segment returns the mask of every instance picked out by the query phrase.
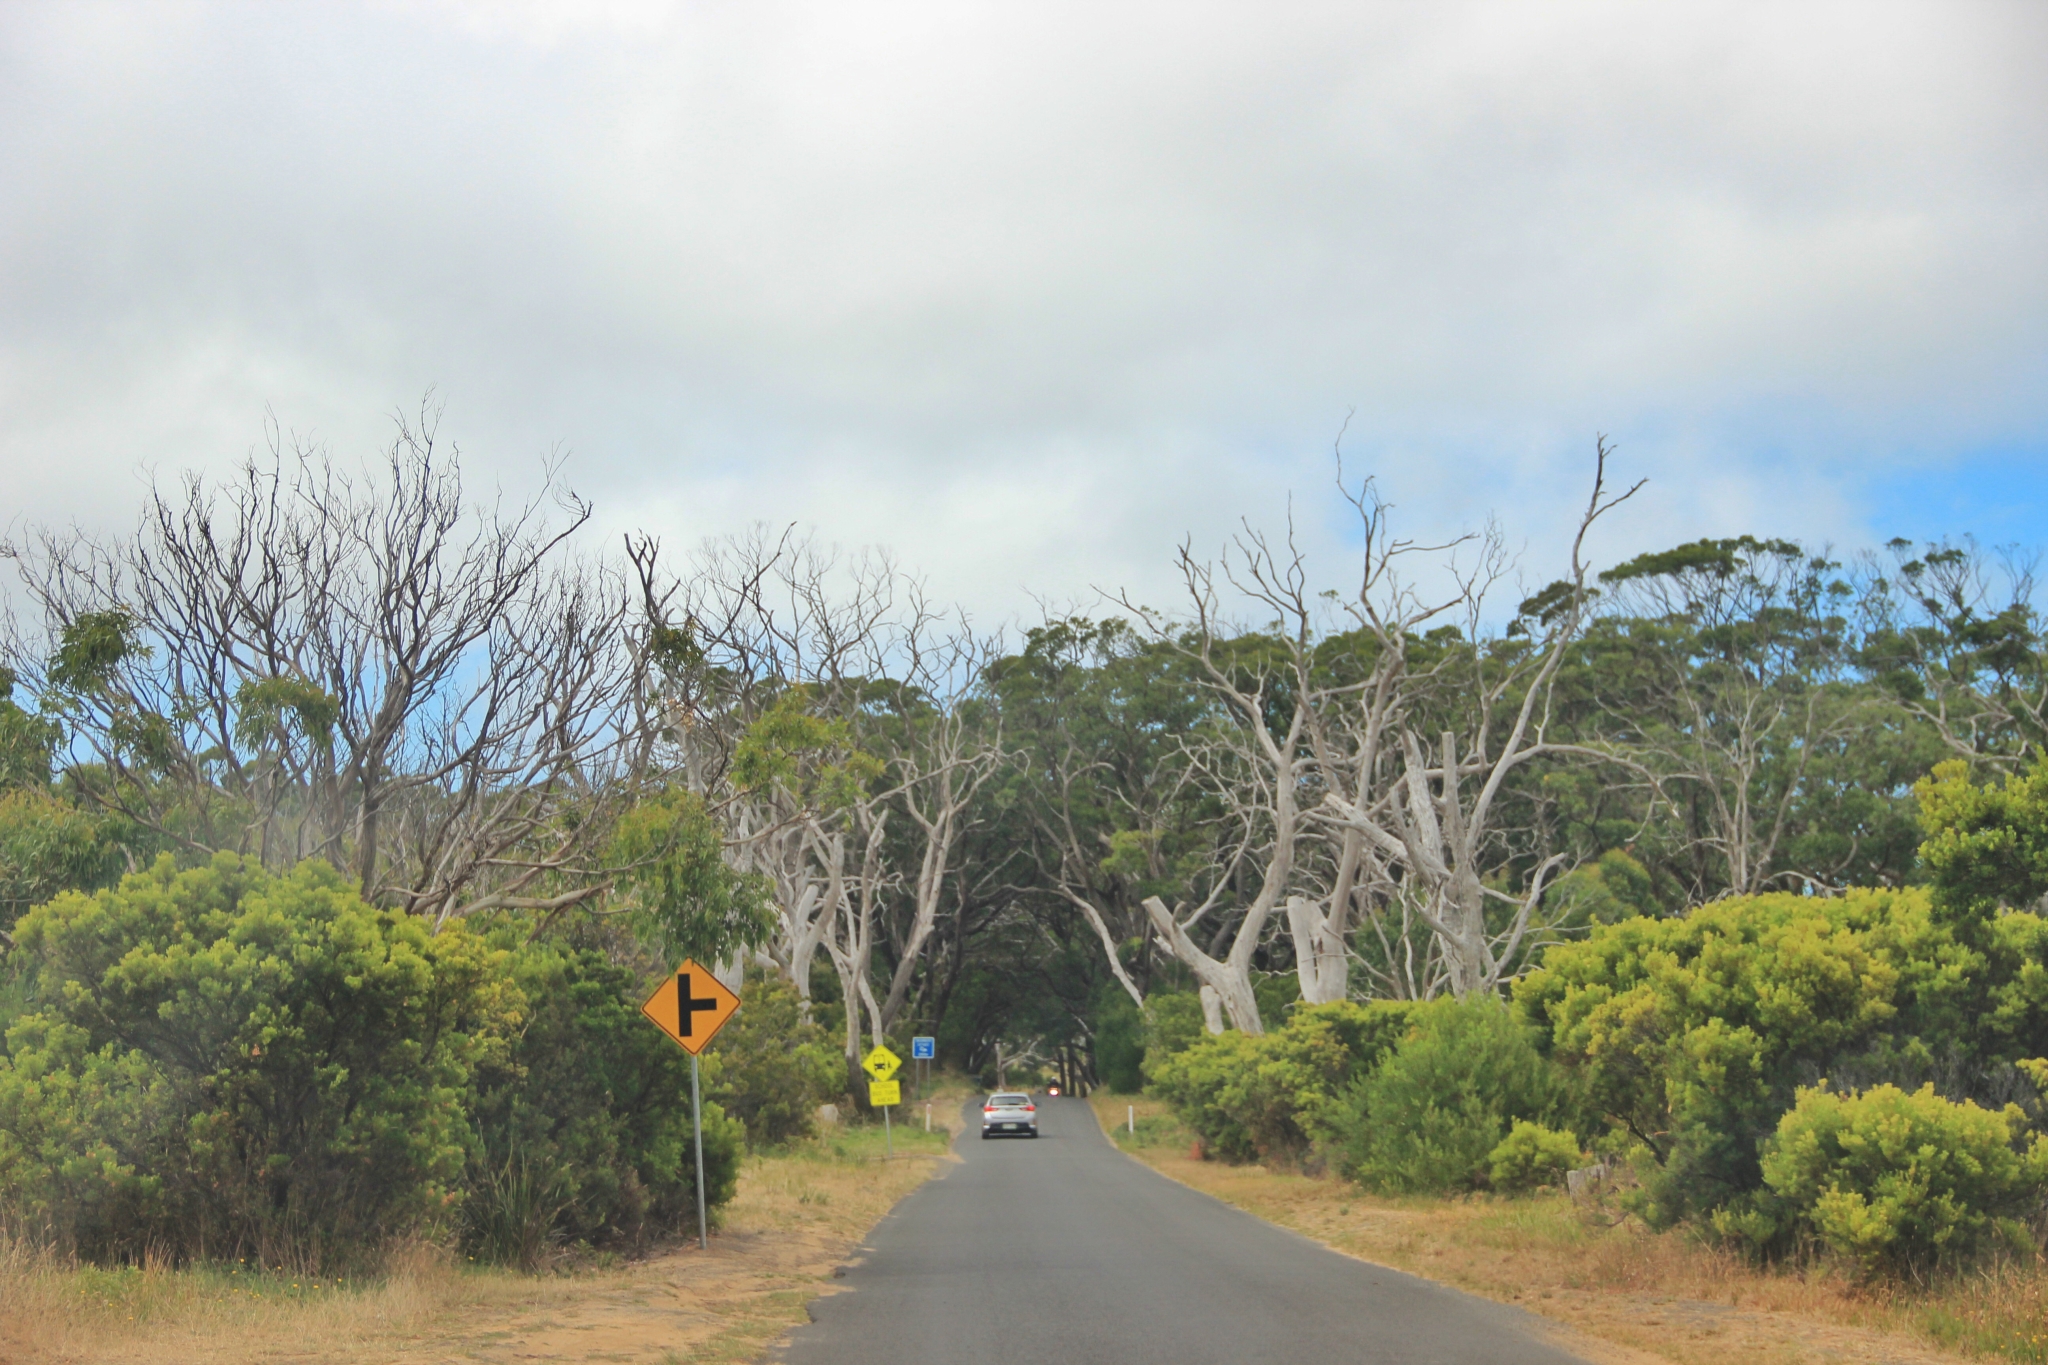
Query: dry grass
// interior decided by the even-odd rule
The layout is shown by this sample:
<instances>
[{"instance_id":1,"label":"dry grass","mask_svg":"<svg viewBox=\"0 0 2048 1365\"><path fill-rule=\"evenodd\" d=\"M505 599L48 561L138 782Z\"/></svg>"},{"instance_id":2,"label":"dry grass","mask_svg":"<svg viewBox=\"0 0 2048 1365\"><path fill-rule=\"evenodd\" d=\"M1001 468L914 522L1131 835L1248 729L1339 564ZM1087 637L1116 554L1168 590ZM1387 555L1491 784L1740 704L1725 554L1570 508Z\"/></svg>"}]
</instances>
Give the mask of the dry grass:
<instances>
[{"instance_id":1,"label":"dry grass","mask_svg":"<svg viewBox=\"0 0 2048 1365\"><path fill-rule=\"evenodd\" d=\"M942 1168L962 1095L950 1091L934 1101L934 1133L927 1138L918 1123L895 1130L895 1160L884 1160L882 1130L854 1127L781 1152L747 1159L736 1198L703 1253L691 1241L640 1263L595 1262L542 1278L470 1266L433 1247L406 1248L374 1281L311 1280L244 1265L175 1270L157 1266L108 1270L57 1265L17 1244L0 1245L0 1365L241 1365L287 1361L318 1365L418 1365L442 1361L587 1360L638 1362L751 1360L789 1327L805 1320L804 1304L824 1292L871 1227L904 1195Z\"/></svg>"},{"instance_id":2,"label":"dry grass","mask_svg":"<svg viewBox=\"0 0 2048 1365\"><path fill-rule=\"evenodd\" d=\"M1987 1357L2048 1363L2048 1276L2039 1268L2009 1269L1927 1287L1872 1292L1826 1272L1764 1272L1682 1233L1653 1234L1632 1220L1614 1224L1583 1216L1563 1196L1520 1199L1388 1199L1371 1196L1342 1181L1194 1160L1191 1137L1157 1101L1098 1095L1096 1113L1122 1146L1162 1173L1339 1250L1536 1311L1592 1339L1683 1365L1791 1365L1805 1361L1944 1362ZM1136 1104L1139 1132L1125 1133L1126 1105Z\"/></svg>"}]
</instances>

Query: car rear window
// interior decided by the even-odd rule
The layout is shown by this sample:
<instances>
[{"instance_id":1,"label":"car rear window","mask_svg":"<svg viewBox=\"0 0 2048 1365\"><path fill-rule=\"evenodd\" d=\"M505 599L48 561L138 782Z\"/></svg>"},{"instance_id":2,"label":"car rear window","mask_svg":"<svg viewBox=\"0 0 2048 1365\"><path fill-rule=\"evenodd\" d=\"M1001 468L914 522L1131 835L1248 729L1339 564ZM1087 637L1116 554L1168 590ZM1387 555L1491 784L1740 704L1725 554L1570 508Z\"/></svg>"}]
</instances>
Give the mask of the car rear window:
<instances>
[{"instance_id":1,"label":"car rear window","mask_svg":"<svg viewBox=\"0 0 2048 1365\"><path fill-rule=\"evenodd\" d=\"M1029 1103L1028 1096L1020 1094L998 1094L991 1097L990 1104L996 1107L1023 1107Z\"/></svg>"}]
</instances>

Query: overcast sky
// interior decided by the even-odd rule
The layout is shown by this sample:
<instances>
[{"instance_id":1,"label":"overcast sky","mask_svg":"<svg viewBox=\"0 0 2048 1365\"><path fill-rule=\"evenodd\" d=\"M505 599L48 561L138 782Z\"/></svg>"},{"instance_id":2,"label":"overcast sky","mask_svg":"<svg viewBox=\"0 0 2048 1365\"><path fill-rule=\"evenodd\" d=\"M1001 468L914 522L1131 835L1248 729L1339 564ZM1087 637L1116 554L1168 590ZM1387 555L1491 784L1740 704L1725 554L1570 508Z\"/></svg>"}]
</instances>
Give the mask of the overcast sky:
<instances>
[{"instance_id":1,"label":"overcast sky","mask_svg":"<svg viewBox=\"0 0 2048 1365\"><path fill-rule=\"evenodd\" d=\"M679 544L765 520L893 550L987 620L1117 587L1165 603L1172 548L1295 515L1333 583L1344 575L1330 445L1347 419L1346 466L1374 473L1417 533L1463 530L1496 513L1545 580L1600 431L1650 486L1598 546L1604 560L1698 536L1768 532L1855 547L1898 535L2048 542L2048 4L1719 4L819 4L51 4L0 3L0 520L126 525L150 476L229 466L262 440L266 411L350 461L375 453L392 413L432 391L476 481L527 488L552 449L607 531L644 527Z\"/></svg>"}]
</instances>

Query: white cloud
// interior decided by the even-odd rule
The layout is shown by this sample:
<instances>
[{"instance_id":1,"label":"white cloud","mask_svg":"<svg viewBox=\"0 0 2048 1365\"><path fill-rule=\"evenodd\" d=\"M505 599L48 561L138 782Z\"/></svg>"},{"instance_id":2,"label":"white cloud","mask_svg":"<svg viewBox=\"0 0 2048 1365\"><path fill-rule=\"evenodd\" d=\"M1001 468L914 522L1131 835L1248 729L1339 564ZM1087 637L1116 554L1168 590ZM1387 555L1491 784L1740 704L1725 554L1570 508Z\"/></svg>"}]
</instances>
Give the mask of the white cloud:
<instances>
[{"instance_id":1,"label":"white cloud","mask_svg":"<svg viewBox=\"0 0 2048 1365\"><path fill-rule=\"evenodd\" d=\"M1543 558L1576 501L1596 429L1657 482L1615 537L1616 553L1683 536L1752 529L1854 539L1872 469L1927 467L1985 443L2048 445L2048 184L2045 13L2034 5L857 6L445 5L8 7L0 23L0 505L46 520L125 518L139 464L218 466L259 440L264 408L352 454L374 446L382 414L437 384L473 467L518 482L559 442L609 528L644 524L678 541L759 520L812 522L829 538L891 545L985 615L1028 609L1026 585L1060 598L1119 583L1160 599L1175 542L1216 543L1241 516L1277 522L1290 489L1324 545L1342 538L1324 504L1331 437L1355 407L1348 447L1423 526L1466 527L1494 511Z\"/></svg>"}]
</instances>

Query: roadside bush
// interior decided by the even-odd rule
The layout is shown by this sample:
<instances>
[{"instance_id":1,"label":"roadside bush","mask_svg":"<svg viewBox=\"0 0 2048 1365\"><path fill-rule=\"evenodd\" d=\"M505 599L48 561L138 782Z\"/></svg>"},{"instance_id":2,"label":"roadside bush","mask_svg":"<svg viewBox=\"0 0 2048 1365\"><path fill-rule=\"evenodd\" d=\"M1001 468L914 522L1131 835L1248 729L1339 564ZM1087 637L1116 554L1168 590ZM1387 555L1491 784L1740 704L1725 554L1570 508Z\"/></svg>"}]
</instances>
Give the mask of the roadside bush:
<instances>
[{"instance_id":1,"label":"roadside bush","mask_svg":"<svg viewBox=\"0 0 2048 1365\"><path fill-rule=\"evenodd\" d=\"M181 873L168 858L98 894L66 893L26 914L15 929L20 967L32 975L31 1009L8 1030L0 1071L0 1201L48 1240L93 1260L133 1259L149 1248L179 1256L242 1255L310 1267L348 1261L398 1235L435 1226L459 1197L468 1133L464 1103L479 1040L505 1005L488 947L459 926L434 934L419 919L365 905L330 866L308 862L282 878L224 853Z\"/></svg>"},{"instance_id":2,"label":"roadside bush","mask_svg":"<svg viewBox=\"0 0 2048 1365\"><path fill-rule=\"evenodd\" d=\"M117 879L121 865L120 851L108 837L104 820L38 787L0 791L0 930L10 929L22 913L66 890L88 890L108 885Z\"/></svg>"},{"instance_id":3,"label":"roadside bush","mask_svg":"<svg viewBox=\"0 0 2048 1365\"><path fill-rule=\"evenodd\" d=\"M1553 1120L1564 1106L1567 1091L1535 1046L1532 1032L1495 999L1483 998L1465 1002L1444 1000L1413 1007L1408 1030L1385 1060L1338 1095L1324 1118L1341 1172L1363 1184L1387 1192L1447 1191L1477 1187L1490 1178L1490 1158L1515 1120Z\"/></svg>"},{"instance_id":4,"label":"roadside bush","mask_svg":"<svg viewBox=\"0 0 2048 1365\"><path fill-rule=\"evenodd\" d=\"M571 1245L638 1250L658 1236L686 1233L696 1217L688 1055L638 1014L649 984L592 947L545 939L522 944L507 954L515 993L502 1020L504 1041L479 1066L472 1103L475 1138L468 1167L462 1238L473 1255L532 1268L552 1248ZM729 1200L736 1188L745 1128L707 1096L719 1087L722 1062L709 1052L704 1056L706 1196L713 1208ZM506 939L522 938L521 926L512 923L501 930Z\"/></svg>"},{"instance_id":5,"label":"roadside bush","mask_svg":"<svg viewBox=\"0 0 2048 1365\"><path fill-rule=\"evenodd\" d=\"M2040 912L2048 886L2048 754L2038 751L2028 770L1979 787L1970 783L1967 763L1943 762L1913 788L1925 839L1920 848L1934 919L1953 936L1955 954L1966 974L1942 1033L1982 1061L2012 1063L2048 1055L2048 920Z\"/></svg>"},{"instance_id":6,"label":"roadside bush","mask_svg":"<svg viewBox=\"0 0 2048 1365\"><path fill-rule=\"evenodd\" d=\"M1206 1150L1227 1161L1300 1161L1324 1130L1324 1112L1344 1086L1373 1066L1401 1035L1412 1007L1402 1002L1340 1003L1297 1007L1282 1029L1258 1037L1233 1031L1202 1038L1179 1052L1147 1056L1146 1069L1154 1092L1172 1103L1182 1119L1202 1137Z\"/></svg>"},{"instance_id":7,"label":"roadside bush","mask_svg":"<svg viewBox=\"0 0 2048 1365\"><path fill-rule=\"evenodd\" d=\"M1157 1058L1182 1051L1211 1036L1206 1032L1198 992L1158 992L1147 998L1144 1008L1143 1037L1146 1058Z\"/></svg>"},{"instance_id":8,"label":"roadside bush","mask_svg":"<svg viewBox=\"0 0 2048 1365\"><path fill-rule=\"evenodd\" d=\"M1588 1105L1649 1150L1640 1211L1656 1226L1707 1213L1762 1185L1759 1150L1804 1085L1824 1075L1860 1072L1875 1081L1894 1079L1934 1055L1920 1038L1953 1039L1961 1033L1970 974L1981 958L1958 945L1931 917L1924 891L1853 890L1837 898L1773 894L1714 902L1676 919L1632 919L1593 929L1585 941L1550 948L1538 970L1516 984L1517 1007L1539 1025L1554 1059L1583 1082Z\"/></svg>"},{"instance_id":9,"label":"roadside bush","mask_svg":"<svg viewBox=\"0 0 2048 1365\"><path fill-rule=\"evenodd\" d=\"M1998 1242L2031 1251L2021 1217L2037 1212L2048 1183L2048 1141L2038 1136L2021 1145L2026 1121L2016 1105L1999 1112L1943 1099L1928 1085L1913 1093L1883 1084L1860 1094L1841 1094L1822 1087L1803 1089L1766 1146L1761 1163L1767 1191L1715 1215L1716 1230L1759 1251L1783 1250L1788 1242L1805 1239L1821 1243L1868 1278L1919 1273L1963 1261Z\"/></svg>"},{"instance_id":10,"label":"roadside bush","mask_svg":"<svg viewBox=\"0 0 2048 1365\"><path fill-rule=\"evenodd\" d=\"M138 1251L170 1221L176 1191L165 1191L162 1173L177 1161L178 1100L167 1077L141 1053L109 1044L95 1050L87 1031L47 1015L32 1013L17 1020L6 1033L6 1059L0 1062L0 1212L15 1229L53 1248L99 1258Z\"/></svg>"},{"instance_id":11,"label":"roadside bush","mask_svg":"<svg viewBox=\"0 0 2048 1365\"><path fill-rule=\"evenodd\" d=\"M16 929L10 986L25 1010L7 1027L0 1063L0 1215L45 1243L92 1261L249 1256L306 1270L361 1266L398 1238L456 1231L479 1253L530 1265L563 1242L633 1247L662 1232L682 1232L695 1207L687 1057L637 1015L646 983L596 949L550 938L529 942L530 924L514 917L482 930L458 922L439 931L405 912L368 907L327 863L307 862L283 877L225 853L183 872L168 859L97 894L66 893L24 915ZM715 1205L733 1193L744 1129L706 1103L707 1198Z\"/></svg>"},{"instance_id":12,"label":"roadside bush","mask_svg":"<svg viewBox=\"0 0 2048 1365\"><path fill-rule=\"evenodd\" d=\"M1496 1190L1513 1193L1527 1192L1542 1186L1562 1184L1566 1173L1580 1164L1583 1151L1577 1137L1525 1120L1515 1120L1507 1135L1488 1155L1489 1180Z\"/></svg>"},{"instance_id":13,"label":"roadside bush","mask_svg":"<svg viewBox=\"0 0 2048 1365\"><path fill-rule=\"evenodd\" d=\"M845 1083L844 1056L821 1026L804 1020L797 990L781 976L758 974L743 982L741 1008L718 1034L706 1056L717 1056L721 1068L717 1094L726 1112L743 1123L749 1144L756 1147L783 1143L812 1133L816 1107L837 1098Z\"/></svg>"}]
</instances>

